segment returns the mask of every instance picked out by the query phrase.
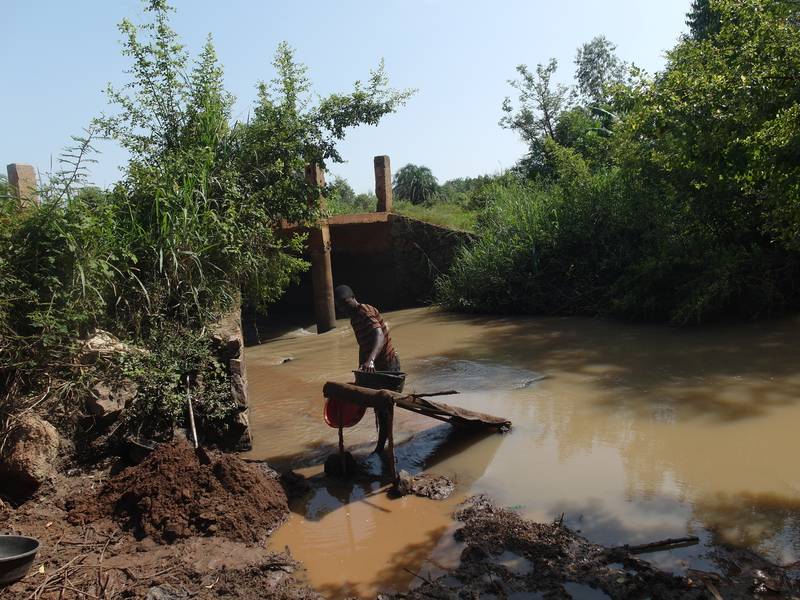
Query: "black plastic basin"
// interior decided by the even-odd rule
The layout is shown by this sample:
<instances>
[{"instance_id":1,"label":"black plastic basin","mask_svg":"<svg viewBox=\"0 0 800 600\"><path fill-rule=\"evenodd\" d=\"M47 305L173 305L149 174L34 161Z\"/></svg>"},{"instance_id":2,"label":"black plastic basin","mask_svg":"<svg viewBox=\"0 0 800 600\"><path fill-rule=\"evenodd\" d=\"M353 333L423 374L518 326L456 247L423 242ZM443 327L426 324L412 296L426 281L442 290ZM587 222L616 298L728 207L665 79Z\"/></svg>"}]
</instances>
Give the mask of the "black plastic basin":
<instances>
[{"instance_id":1,"label":"black plastic basin","mask_svg":"<svg viewBox=\"0 0 800 600\"><path fill-rule=\"evenodd\" d=\"M0 585L7 585L24 577L33 563L40 546L39 541L31 537L12 535L0 535Z\"/></svg>"},{"instance_id":2,"label":"black plastic basin","mask_svg":"<svg viewBox=\"0 0 800 600\"><path fill-rule=\"evenodd\" d=\"M402 392L404 385L406 374L401 372L393 372L377 371L373 372L361 371L353 371L356 385L363 387L374 389L384 389L398 392Z\"/></svg>"}]
</instances>

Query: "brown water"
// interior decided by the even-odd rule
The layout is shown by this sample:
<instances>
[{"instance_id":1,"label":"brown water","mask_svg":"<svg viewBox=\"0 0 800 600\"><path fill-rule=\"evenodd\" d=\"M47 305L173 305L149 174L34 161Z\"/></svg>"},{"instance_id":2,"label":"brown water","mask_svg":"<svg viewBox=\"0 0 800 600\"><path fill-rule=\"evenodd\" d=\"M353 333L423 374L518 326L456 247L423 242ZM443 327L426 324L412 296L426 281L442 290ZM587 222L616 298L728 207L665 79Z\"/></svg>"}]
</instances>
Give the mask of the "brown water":
<instances>
[{"instance_id":1,"label":"brown water","mask_svg":"<svg viewBox=\"0 0 800 600\"><path fill-rule=\"evenodd\" d=\"M280 468L297 467L315 479L315 492L294 507L290 521L273 537L276 548L287 547L306 564L310 581L329 598L354 594L370 598L379 590L402 589L414 583L409 570L425 575L455 563L459 551L450 534L454 526L449 515L466 495L483 492L532 519L551 520L564 512L566 522L594 541L610 544L637 543L692 533L702 536L701 546L647 557L667 568L715 568L706 554L713 539L755 548L781 563L800 559L800 347L800 318L776 322L684 330L577 318L477 318L416 309L385 314L408 377L406 390L421 392L455 388L463 392L445 401L511 419L515 425L509 435L455 436L448 426L402 410L396 420L400 468L448 474L457 480L457 493L445 503L415 498L389 500L377 484L335 485L318 476L322 459L335 448L337 433L323 424L321 387L326 380L349 381L357 358L355 340L346 322L320 337L303 331L247 350L255 446L250 456L269 460ZM345 432L346 444L367 453L376 433L369 414L358 426ZM373 456L368 463L377 474L381 463Z\"/></svg>"}]
</instances>

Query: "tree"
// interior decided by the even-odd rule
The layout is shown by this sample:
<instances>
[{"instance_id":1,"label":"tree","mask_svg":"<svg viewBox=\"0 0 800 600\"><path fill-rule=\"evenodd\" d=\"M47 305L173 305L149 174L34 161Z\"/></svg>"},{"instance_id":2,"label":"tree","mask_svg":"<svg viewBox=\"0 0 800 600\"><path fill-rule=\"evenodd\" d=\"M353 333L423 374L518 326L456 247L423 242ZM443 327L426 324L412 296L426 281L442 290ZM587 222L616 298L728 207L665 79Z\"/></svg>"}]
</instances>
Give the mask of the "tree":
<instances>
[{"instance_id":1,"label":"tree","mask_svg":"<svg viewBox=\"0 0 800 600\"><path fill-rule=\"evenodd\" d=\"M414 204L421 204L426 203L432 200L438 192L439 186L437 179L429 168L425 166L419 166L412 164L407 164L395 173L393 183L393 192L398 198L407 200Z\"/></svg>"},{"instance_id":2,"label":"tree","mask_svg":"<svg viewBox=\"0 0 800 600\"><path fill-rule=\"evenodd\" d=\"M329 201L333 197L346 204L352 205L355 204L356 195L354 190L347 180L339 176L335 176L331 182L326 185L326 197Z\"/></svg>"},{"instance_id":3,"label":"tree","mask_svg":"<svg viewBox=\"0 0 800 600\"><path fill-rule=\"evenodd\" d=\"M720 30L720 17L719 13L712 4L712 0L693 0L689 11L686 17L686 23L690 30L690 38L700 41L707 38Z\"/></svg>"},{"instance_id":4,"label":"tree","mask_svg":"<svg viewBox=\"0 0 800 600\"><path fill-rule=\"evenodd\" d=\"M277 75L271 82L260 82L253 120L236 128L235 136L243 187L267 207L273 220L302 221L314 217L316 207L298 201L318 194L319 190L311 190L305 180L304 171L306 164L314 162L323 166L328 162L339 163L343 161L336 147L349 129L362 125L376 125L382 117L397 110L414 91L398 91L389 87L382 61L370 74L366 84L356 81L350 93L336 93L314 100L306 67L295 60L293 49L285 42L278 46L274 62Z\"/></svg>"},{"instance_id":5,"label":"tree","mask_svg":"<svg viewBox=\"0 0 800 600\"><path fill-rule=\"evenodd\" d=\"M339 176L335 176L326 186L325 197L328 212L332 214L349 214L374 211L377 203L377 199L374 195L364 194L356 194L352 187L347 180Z\"/></svg>"},{"instance_id":6,"label":"tree","mask_svg":"<svg viewBox=\"0 0 800 600\"><path fill-rule=\"evenodd\" d=\"M599 314L604 313L688 323L732 316L763 316L800 307L800 135L800 4L792 0L714 0L694 3L695 35L683 37L667 57L666 68L654 78L639 76L611 88L608 107L578 106L557 113L554 131L536 105L511 123L532 141L533 173L546 174L518 188L497 188L479 221L484 230L475 246L464 250L451 272L440 284L441 300L458 309Z\"/></svg>"},{"instance_id":7,"label":"tree","mask_svg":"<svg viewBox=\"0 0 800 600\"><path fill-rule=\"evenodd\" d=\"M131 79L122 89L109 88L109 99L120 108L118 114L96 120L102 130L132 154L124 181L114 191L126 210L120 211L120 229L137 263L124 265L146 297L128 294L118 306L147 314L168 314L193 325L202 324L227 304L238 290L243 290L251 302L262 305L275 301L306 263L296 256L303 239L283 240L274 233L282 218L297 223L317 217L319 206L307 200L320 195L304 179L305 164L342 161L336 146L350 127L375 123L400 106L411 93L390 89L381 63L364 84L356 82L351 93L332 94L312 103L311 85L305 66L296 62L292 48L281 42L274 59L276 77L269 83L260 82L252 119L247 123L231 123L232 96L224 89L223 73L210 38L189 71L190 59L168 22L171 9L164 0L149 0L145 11L153 17L139 28L126 20L119 26L125 37L123 53L132 58Z\"/></svg>"},{"instance_id":8,"label":"tree","mask_svg":"<svg viewBox=\"0 0 800 600\"><path fill-rule=\"evenodd\" d=\"M551 59L547 65L538 64L534 74L524 64L516 67L521 79L509 80L509 84L519 92L517 109L512 103L510 97L506 97L502 106L505 116L499 121L502 127L516 131L530 148L525 162L530 172L543 174L548 171L545 144L546 140L555 138L555 132L558 119L562 112L570 107L569 88L562 84L553 84L552 79L557 69L557 59Z\"/></svg>"},{"instance_id":9,"label":"tree","mask_svg":"<svg viewBox=\"0 0 800 600\"><path fill-rule=\"evenodd\" d=\"M579 92L586 101L597 106L607 105L609 98L609 86L624 82L626 66L615 54L616 46L604 36L600 35L579 47L575 59L577 87Z\"/></svg>"},{"instance_id":10,"label":"tree","mask_svg":"<svg viewBox=\"0 0 800 600\"><path fill-rule=\"evenodd\" d=\"M217 362L206 329L243 293L248 301L262 306L276 299L309 263L301 259L304 237L282 238L275 229L281 218L313 219L321 207L307 199L318 193L304 182L305 163L341 160L336 147L349 128L378 121L401 105L409 93L390 89L381 64L364 84L357 81L349 93L330 95L311 103L311 84L287 44L279 45L275 61L277 76L271 84L261 84L252 122L231 123L232 96L227 92L211 37L196 58L187 52L170 24L171 9L165 0L147 0L144 23L136 25L126 19L120 25L123 53L130 61L125 85L107 90L112 109L94 121L90 133L66 159L68 168L41 187L42 204L23 211L0 196L0 388L19 390L30 399L54 378L75 382L75 372L70 366L76 343L90 330L100 327L151 351L97 366L136 380L140 393L132 418L149 432L154 426L167 432L183 417L187 376L203 387L194 406L202 420L221 419L232 410L227 371ZM96 131L119 143L131 155L120 180L108 194L84 188L82 165ZM60 404L64 396L49 393L48 404L38 404L40 409ZM0 422L12 408L0 405ZM64 390L76 390L81 385L63 385Z\"/></svg>"}]
</instances>

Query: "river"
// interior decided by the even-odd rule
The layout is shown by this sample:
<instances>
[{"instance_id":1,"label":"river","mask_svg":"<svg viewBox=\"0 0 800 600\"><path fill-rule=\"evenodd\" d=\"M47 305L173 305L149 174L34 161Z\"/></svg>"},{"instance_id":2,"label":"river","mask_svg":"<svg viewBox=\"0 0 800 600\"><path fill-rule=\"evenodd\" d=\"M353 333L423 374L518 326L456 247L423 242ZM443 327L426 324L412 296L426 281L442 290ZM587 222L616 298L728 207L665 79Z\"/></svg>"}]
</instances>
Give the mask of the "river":
<instances>
[{"instance_id":1,"label":"river","mask_svg":"<svg viewBox=\"0 0 800 600\"><path fill-rule=\"evenodd\" d=\"M511 433L464 437L453 433L448 425L399 410L394 424L400 469L447 474L457 481L457 492L442 502L410 497L390 500L377 483L337 484L320 475L322 460L335 449L337 434L322 419L324 381L350 381L358 358L355 340L347 320L323 336L299 329L246 351L254 445L248 457L267 460L279 469L294 468L313 479L315 491L294 505L290 519L272 538L275 549L287 548L306 565L309 580L325 597L374 596L377 591L406 589L420 573L424 578L456 563L459 551L450 514L465 496L482 492L529 518L549 521L559 517L593 541L606 544L638 543L690 534L701 536L700 546L646 556L666 569L716 569L710 551L717 540L749 547L781 563L800 559L800 347L800 319L685 329L579 318L501 318L454 315L430 309L411 309L384 314L407 375L406 391L428 392L455 388L462 393L443 399L449 403L512 419ZM370 413L357 426L344 432L346 445L366 456L376 433ZM382 466L374 455L367 462L376 473Z\"/></svg>"}]
</instances>

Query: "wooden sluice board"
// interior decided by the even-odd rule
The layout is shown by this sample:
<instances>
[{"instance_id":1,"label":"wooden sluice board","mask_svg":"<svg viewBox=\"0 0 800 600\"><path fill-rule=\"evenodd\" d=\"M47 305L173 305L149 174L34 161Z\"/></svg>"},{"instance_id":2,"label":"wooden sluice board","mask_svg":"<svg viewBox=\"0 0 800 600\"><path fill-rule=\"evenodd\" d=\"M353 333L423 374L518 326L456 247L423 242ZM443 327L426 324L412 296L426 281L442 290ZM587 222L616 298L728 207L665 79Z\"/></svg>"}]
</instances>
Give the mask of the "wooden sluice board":
<instances>
[{"instance_id":1,"label":"wooden sluice board","mask_svg":"<svg viewBox=\"0 0 800 600\"><path fill-rule=\"evenodd\" d=\"M391 405L449 423L456 427L485 428L495 428L501 431L508 430L511 426L511 421L507 419L452 406L438 401L433 401L417 395L400 393L388 390L378 390L362 387L352 384L345 384L333 382L327 382L323 388L323 393L326 398L335 398L347 401L362 406L380 409L388 409Z\"/></svg>"}]
</instances>

